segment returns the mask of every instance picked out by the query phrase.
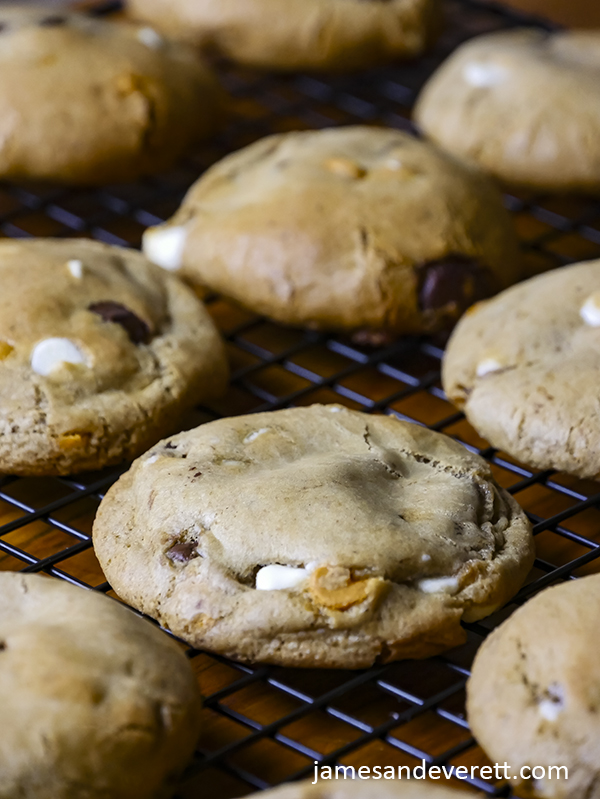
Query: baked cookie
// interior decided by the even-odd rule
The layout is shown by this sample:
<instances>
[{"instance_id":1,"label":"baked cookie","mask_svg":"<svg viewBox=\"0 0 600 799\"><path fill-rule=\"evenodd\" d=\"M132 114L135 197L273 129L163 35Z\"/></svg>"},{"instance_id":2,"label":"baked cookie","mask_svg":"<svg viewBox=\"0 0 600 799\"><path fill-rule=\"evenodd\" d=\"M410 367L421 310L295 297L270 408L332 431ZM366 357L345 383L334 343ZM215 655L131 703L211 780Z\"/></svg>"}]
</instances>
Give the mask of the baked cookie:
<instances>
[{"instance_id":1,"label":"baked cookie","mask_svg":"<svg viewBox=\"0 0 600 799\"><path fill-rule=\"evenodd\" d=\"M466 638L459 621L481 619L505 603L518 589L532 565L533 549L529 522L514 500L495 483L487 463L441 434L385 416L373 416L336 406L317 405L215 421L162 442L146 454L109 490L98 511L93 532L95 551L117 594L195 646L219 652L233 659L310 667L358 668L402 658L424 658L460 644Z\"/></svg>"},{"instance_id":2,"label":"baked cookie","mask_svg":"<svg viewBox=\"0 0 600 799\"><path fill-rule=\"evenodd\" d=\"M290 784L260 793L260 799L310 799L460 799L469 796L473 799L474 795L450 789L431 780L406 779L406 771L402 772L404 778L394 781L384 781L381 776L386 767L380 767L379 776L370 769L363 770L364 775L370 773L370 777L353 779L344 777L345 771L339 771L338 776L331 779L321 779L313 785L310 781ZM259 798L259 794L253 794L254 799ZM387 767L395 772L399 773L392 767ZM335 775L335 765L331 770Z\"/></svg>"},{"instance_id":3,"label":"baked cookie","mask_svg":"<svg viewBox=\"0 0 600 799\"><path fill-rule=\"evenodd\" d=\"M542 469L557 469L585 478L600 478L600 400L598 396L598 375L600 371L600 264L599 260L561 268L529 280L474 308L461 320L448 345L442 371L444 388L450 400L463 409L469 421L491 444L530 465Z\"/></svg>"},{"instance_id":4,"label":"baked cookie","mask_svg":"<svg viewBox=\"0 0 600 799\"><path fill-rule=\"evenodd\" d=\"M167 432L176 428L178 412L225 389L227 370L223 344L204 306L184 284L146 261L140 253L85 240L43 240L0 240L0 472L28 475L63 474L106 466L138 455Z\"/></svg>"},{"instance_id":5,"label":"baked cookie","mask_svg":"<svg viewBox=\"0 0 600 799\"><path fill-rule=\"evenodd\" d=\"M7 799L160 799L172 795L174 779L190 759L199 733L200 694L192 669L177 645L152 625L112 599L42 576L0 571L0 798Z\"/></svg>"},{"instance_id":6,"label":"baked cookie","mask_svg":"<svg viewBox=\"0 0 600 799\"><path fill-rule=\"evenodd\" d=\"M190 190L177 214L166 224L146 231L143 248L149 259L197 284L208 286L258 312L287 324L342 331L368 330L396 334L433 331L450 325L472 302L514 282L520 276L520 260L512 222L496 190L485 177L402 131L365 127L350 127L311 132L298 132L268 137L230 156L211 168Z\"/></svg>"},{"instance_id":7,"label":"baked cookie","mask_svg":"<svg viewBox=\"0 0 600 799\"><path fill-rule=\"evenodd\" d=\"M600 615L600 574L565 583L545 590L529 601L490 635L477 654L467 689L468 718L475 736L492 761L510 763L512 787L523 787L525 794L552 799L598 799L600 795L600 649L597 632ZM522 767L530 767L522 777L529 777L519 786Z\"/></svg>"},{"instance_id":8,"label":"baked cookie","mask_svg":"<svg viewBox=\"0 0 600 799\"><path fill-rule=\"evenodd\" d=\"M192 48L165 40L151 28L121 24L47 6L1 5L0 10L0 178L13 180L40 179L60 182L98 184L126 181L167 168L191 145L214 130L219 118L220 89Z\"/></svg>"},{"instance_id":9,"label":"baked cookie","mask_svg":"<svg viewBox=\"0 0 600 799\"><path fill-rule=\"evenodd\" d=\"M173 36L186 39L241 63L257 67L288 70L301 69L322 69L345 70L361 68L400 58L413 57L421 53L433 38L439 25L439 0L298 0L129 0L128 5L134 17L150 22Z\"/></svg>"},{"instance_id":10,"label":"baked cookie","mask_svg":"<svg viewBox=\"0 0 600 799\"><path fill-rule=\"evenodd\" d=\"M415 120L429 138L455 155L467 158L503 181L548 190L600 191L600 31L562 31L550 33L535 29L521 29L480 36L463 45L442 65L425 86L415 108Z\"/></svg>"}]
</instances>

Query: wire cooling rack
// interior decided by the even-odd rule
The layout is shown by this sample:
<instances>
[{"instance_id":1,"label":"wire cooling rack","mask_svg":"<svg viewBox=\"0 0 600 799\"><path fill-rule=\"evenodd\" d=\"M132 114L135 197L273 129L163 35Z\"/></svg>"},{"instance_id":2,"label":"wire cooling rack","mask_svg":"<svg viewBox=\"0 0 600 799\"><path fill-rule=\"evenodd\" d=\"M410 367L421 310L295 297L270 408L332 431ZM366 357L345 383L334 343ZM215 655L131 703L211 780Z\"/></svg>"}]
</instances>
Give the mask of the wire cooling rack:
<instances>
[{"instance_id":1,"label":"wire cooling rack","mask_svg":"<svg viewBox=\"0 0 600 799\"><path fill-rule=\"evenodd\" d=\"M320 402L341 401L354 408L396 415L453 435L490 461L497 479L517 497L534 523L538 556L530 581L507 609L478 625L468 625L468 644L444 656L421 662L405 662L358 672L303 670L242 666L203 652L188 651L206 698L203 733L196 757L178 796L226 799L313 774L314 765L379 766L487 765L488 761L472 739L464 715L464 687L474 653L485 634L521 602L550 583L593 572L600 553L600 485L549 472L532 471L490 447L445 400L438 376L442 351L432 340L408 338L382 350L366 350L345 339L280 327L213 296L208 306L227 339L234 375L228 395L216 405L197 409L180 422L183 429L218 416ZM447 28L435 51L417 62L346 76L301 75L275 76L222 67L221 79L233 98L234 121L220 138L169 173L134 184L94 190L74 190L48 186L0 187L0 229L5 236L90 236L109 243L138 247L144 227L169 218L192 181L222 155L271 132L360 122L409 129L410 108L423 81L453 48L473 35L520 24L524 19L500 6L465 0L446 0ZM111 470L70 479L0 478L0 569L44 572L76 584L110 592L91 548L91 524L101 497L120 472ZM512 192L505 199L515 218L531 274L575 260L600 257L600 203L576 197L548 197ZM510 787L482 780L475 774L466 781L492 795L508 795Z\"/></svg>"}]
</instances>

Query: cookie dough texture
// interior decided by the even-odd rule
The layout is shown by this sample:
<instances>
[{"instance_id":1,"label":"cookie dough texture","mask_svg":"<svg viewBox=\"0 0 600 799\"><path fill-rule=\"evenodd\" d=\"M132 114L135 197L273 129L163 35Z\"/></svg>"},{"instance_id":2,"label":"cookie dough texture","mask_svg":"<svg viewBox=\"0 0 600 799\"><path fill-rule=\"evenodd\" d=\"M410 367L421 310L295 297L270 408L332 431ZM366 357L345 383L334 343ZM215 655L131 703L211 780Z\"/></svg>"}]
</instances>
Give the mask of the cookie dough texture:
<instances>
[{"instance_id":1,"label":"cookie dough texture","mask_svg":"<svg viewBox=\"0 0 600 799\"><path fill-rule=\"evenodd\" d=\"M190 146L213 131L219 119L220 88L191 47L167 41L150 28L117 23L46 6L27 6L0 5L0 177L11 180L38 179L69 183L101 184L131 180L169 167Z\"/></svg>"},{"instance_id":2,"label":"cookie dough texture","mask_svg":"<svg viewBox=\"0 0 600 799\"><path fill-rule=\"evenodd\" d=\"M467 688L468 718L475 736L493 762L509 762L512 774L518 774L522 766L567 766L568 780L546 772L546 778L526 781L525 792L546 799L599 799L600 791L600 648L597 635L600 601L600 575L595 575L547 589L528 602L492 633L478 652Z\"/></svg>"},{"instance_id":3,"label":"cookie dough texture","mask_svg":"<svg viewBox=\"0 0 600 799\"><path fill-rule=\"evenodd\" d=\"M371 416L336 406L312 406L220 420L168 439L148 452L110 489L100 506L94 529L94 549L113 588L124 599L194 645L244 661L260 661L292 666L358 668L402 658L424 658L462 643L466 638L459 621L480 619L506 602L519 588L533 561L530 523L513 499L495 484L487 464L444 435L384 416ZM264 585L265 574L280 584Z\"/></svg>"},{"instance_id":4,"label":"cookie dough texture","mask_svg":"<svg viewBox=\"0 0 600 799\"><path fill-rule=\"evenodd\" d=\"M463 409L469 421L491 444L530 465L542 469L557 469L585 478L600 477L600 399L598 395L598 375L600 371L600 261L591 261L552 271L515 286L493 299L475 306L459 323L449 343L443 365L443 385L450 400Z\"/></svg>"},{"instance_id":5,"label":"cookie dough texture","mask_svg":"<svg viewBox=\"0 0 600 799\"><path fill-rule=\"evenodd\" d=\"M469 159L503 181L548 190L576 190L597 192L600 188L600 31L576 31L549 33L538 30L521 29L478 37L461 46L439 69L425 86L416 106L415 119L427 136L453 154Z\"/></svg>"},{"instance_id":6,"label":"cookie dough texture","mask_svg":"<svg viewBox=\"0 0 600 799\"><path fill-rule=\"evenodd\" d=\"M421 53L434 36L439 24L439 0L129 0L129 8L136 18L146 20L176 37L184 38L234 60L251 66L286 70L303 69L323 69L344 70L360 68L400 58L413 57Z\"/></svg>"},{"instance_id":7,"label":"cookie dough texture","mask_svg":"<svg viewBox=\"0 0 600 799\"><path fill-rule=\"evenodd\" d=\"M456 799L474 795L446 788L434 781L403 780L395 782L387 782L383 780L347 780L342 777L329 781L323 780L313 785L310 781L286 785L260 794L261 799L309 799Z\"/></svg>"},{"instance_id":8,"label":"cookie dough texture","mask_svg":"<svg viewBox=\"0 0 600 799\"><path fill-rule=\"evenodd\" d=\"M287 324L334 330L382 330L393 334L432 331L448 325L472 302L511 284L520 276L520 261L513 225L500 197L487 178L404 132L359 126L270 136L228 157L211 168L190 190L178 212L167 224L146 231L143 248L150 259L179 273L190 282L206 285L260 313Z\"/></svg>"},{"instance_id":9,"label":"cookie dough texture","mask_svg":"<svg viewBox=\"0 0 600 799\"><path fill-rule=\"evenodd\" d=\"M152 265L139 253L86 240L40 240L21 241L4 240L0 246L0 471L18 474L61 474L97 468L136 456L176 426L178 412L224 390L227 374L224 347L210 317L198 299L179 280Z\"/></svg>"},{"instance_id":10,"label":"cookie dough texture","mask_svg":"<svg viewBox=\"0 0 600 799\"><path fill-rule=\"evenodd\" d=\"M1 572L0 577L0 799L158 799L172 795L173 780L191 757L199 731L200 696L195 677L184 655L168 637L121 605L103 596L43 576Z\"/></svg>"}]
</instances>

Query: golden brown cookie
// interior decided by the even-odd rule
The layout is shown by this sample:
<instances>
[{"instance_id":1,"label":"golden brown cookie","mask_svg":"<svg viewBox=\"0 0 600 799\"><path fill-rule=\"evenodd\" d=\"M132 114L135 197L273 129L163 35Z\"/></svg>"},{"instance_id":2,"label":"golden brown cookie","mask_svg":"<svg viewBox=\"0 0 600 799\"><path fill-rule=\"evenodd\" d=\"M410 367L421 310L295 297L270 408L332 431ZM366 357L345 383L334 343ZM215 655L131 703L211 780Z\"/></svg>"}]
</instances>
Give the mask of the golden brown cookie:
<instances>
[{"instance_id":1,"label":"golden brown cookie","mask_svg":"<svg viewBox=\"0 0 600 799\"><path fill-rule=\"evenodd\" d=\"M0 177L15 180L34 178L59 182L100 184L126 181L167 168L198 140L213 132L219 120L220 89L193 49L179 43L170 43L150 27L127 25L41 5L1 5L0 13Z\"/></svg>"},{"instance_id":2,"label":"golden brown cookie","mask_svg":"<svg viewBox=\"0 0 600 799\"><path fill-rule=\"evenodd\" d=\"M467 705L469 722L476 738L492 761L509 763L509 779L520 795L535 796L541 799L598 799L600 795L600 650L597 631L600 618L600 574L561 584L543 591L529 601L490 635L477 654L467 689Z\"/></svg>"},{"instance_id":3,"label":"golden brown cookie","mask_svg":"<svg viewBox=\"0 0 600 799\"><path fill-rule=\"evenodd\" d=\"M45 576L0 572L0 797L6 799L165 799L173 793L174 781L192 755L199 731L200 695L195 676L180 648L158 629L112 599Z\"/></svg>"},{"instance_id":4,"label":"golden brown cookie","mask_svg":"<svg viewBox=\"0 0 600 799\"><path fill-rule=\"evenodd\" d=\"M394 130L359 126L270 136L216 163L192 188L170 222L145 232L144 250L149 259L197 284L206 285L260 313L287 324L342 331L371 331L391 335L433 331L450 326L471 303L513 283L520 275L520 259L513 224L497 191L485 177L409 134Z\"/></svg>"},{"instance_id":5,"label":"golden brown cookie","mask_svg":"<svg viewBox=\"0 0 600 799\"><path fill-rule=\"evenodd\" d=\"M600 478L600 403L598 395L598 375L600 371L600 261L596 260L557 269L524 282L471 309L458 325L448 345L443 365L443 385L450 400L463 409L469 421L491 444L530 465L542 469L557 469L586 478Z\"/></svg>"},{"instance_id":6,"label":"golden brown cookie","mask_svg":"<svg viewBox=\"0 0 600 799\"><path fill-rule=\"evenodd\" d=\"M529 521L515 501L495 483L487 463L444 435L385 416L372 416L336 406L316 405L215 421L161 442L134 463L104 497L94 524L94 549L109 581L122 598L192 644L236 659L306 667L363 668L377 662L428 657L464 642L461 620L477 620L495 611L517 591L533 563L533 545Z\"/></svg>"},{"instance_id":7,"label":"golden brown cookie","mask_svg":"<svg viewBox=\"0 0 600 799\"><path fill-rule=\"evenodd\" d=\"M272 69L321 69L348 70L417 55L428 45L439 25L439 0L129 0L128 5L133 15L176 37L183 38L244 64Z\"/></svg>"},{"instance_id":8,"label":"golden brown cookie","mask_svg":"<svg viewBox=\"0 0 600 799\"><path fill-rule=\"evenodd\" d=\"M186 407L223 392L228 374L223 343L202 303L180 281L149 263L140 253L87 240L41 240L3 240L0 245L0 472L20 474L61 474L99 468L138 455L167 432L177 428L177 416Z\"/></svg>"},{"instance_id":9,"label":"golden brown cookie","mask_svg":"<svg viewBox=\"0 0 600 799\"><path fill-rule=\"evenodd\" d=\"M426 84L415 108L415 119L429 138L455 155L467 158L503 181L550 190L600 191L600 31L562 31L550 33L535 29L523 29L491 34L475 38L458 48Z\"/></svg>"}]
</instances>

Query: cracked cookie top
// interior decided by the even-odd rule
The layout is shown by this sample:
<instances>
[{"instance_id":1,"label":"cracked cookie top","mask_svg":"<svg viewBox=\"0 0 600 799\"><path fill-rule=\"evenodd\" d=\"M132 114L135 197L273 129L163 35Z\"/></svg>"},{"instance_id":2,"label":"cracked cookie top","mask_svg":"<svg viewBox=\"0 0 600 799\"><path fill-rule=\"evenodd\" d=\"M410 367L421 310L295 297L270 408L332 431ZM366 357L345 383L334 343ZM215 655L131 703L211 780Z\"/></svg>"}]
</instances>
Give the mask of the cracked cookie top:
<instances>
[{"instance_id":1,"label":"cracked cookie top","mask_svg":"<svg viewBox=\"0 0 600 799\"><path fill-rule=\"evenodd\" d=\"M362 666L379 659L426 656L462 639L460 618L477 619L492 612L516 591L531 565L532 545L529 524L515 502L495 483L485 462L445 436L385 416L371 416L333 405L279 411L217 421L162 442L137 461L109 492L99 510L94 532L95 549L110 581L121 596L193 643L241 658L307 665Z\"/></svg>"},{"instance_id":2,"label":"cracked cookie top","mask_svg":"<svg viewBox=\"0 0 600 799\"><path fill-rule=\"evenodd\" d=\"M102 594L77 588L62 581L38 575L0 572L0 706L3 710L0 731L0 796L27 799L68 799L84 795L89 799L152 799L168 795L173 780L192 755L199 730L200 693L193 672L179 648L151 624Z\"/></svg>"},{"instance_id":3,"label":"cracked cookie top","mask_svg":"<svg viewBox=\"0 0 600 799\"><path fill-rule=\"evenodd\" d=\"M487 638L476 656L467 688L468 717L474 735L492 761L509 763L514 776L525 766L542 767L520 786L517 781L512 786L525 788L527 796L552 799L598 799L600 792L600 649L598 643L598 628L600 600L600 575L593 575L548 588L529 600Z\"/></svg>"},{"instance_id":4,"label":"cracked cookie top","mask_svg":"<svg viewBox=\"0 0 600 799\"><path fill-rule=\"evenodd\" d=\"M41 5L27 6L0 6L0 105L0 177L18 180L30 178L72 183L101 184L133 180L141 175L165 169L200 138L212 132L218 124L220 93L214 79L191 47L170 43L150 27L115 22Z\"/></svg>"},{"instance_id":5,"label":"cracked cookie top","mask_svg":"<svg viewBox=\"0 0 600 799\"><path fill-rule=\"evenodd\" d=\"M470 422L491 443L527 464L543 469L554 468L586 478L600 477L600 417L598 399L598 374L600 370L600 259L559 269L526 281L475 307L462 319L449 342L443 366L443 384L449 398L464 410Z\"/></svg>"},{"instance_id":6,"label":"cracked cookie top","mask_svg":"<svg viewBox=\"0 0 600 799\"><path fill-rule=\"evenodd\" d=\"M85 240L0 241L0 471L27 474L51 474L99 467L140 453L172 427L171 413L223 388L226 375L225 355L219 336L202 304L187 287L148 262L140 253Z\"/></svg>"},{"instance_id":7,"label":"cracked cookie top","mask_svg":"<svg viewBox=\"0 0 600 799\"><path fill-rule=\"evenodd\" d=\"M355 126L269 136L226 158L209 169L190 190L176 214L166 224L150 229L144 236L144 251L151 260L169 270L179 270L184 279L213 288L255 311L287 324L388 336L451 327L470 304L509 285L520 276L520 262L513 225L496 189L485 177L408 133L389 129Z\"/></svg>"}]
</instances>

